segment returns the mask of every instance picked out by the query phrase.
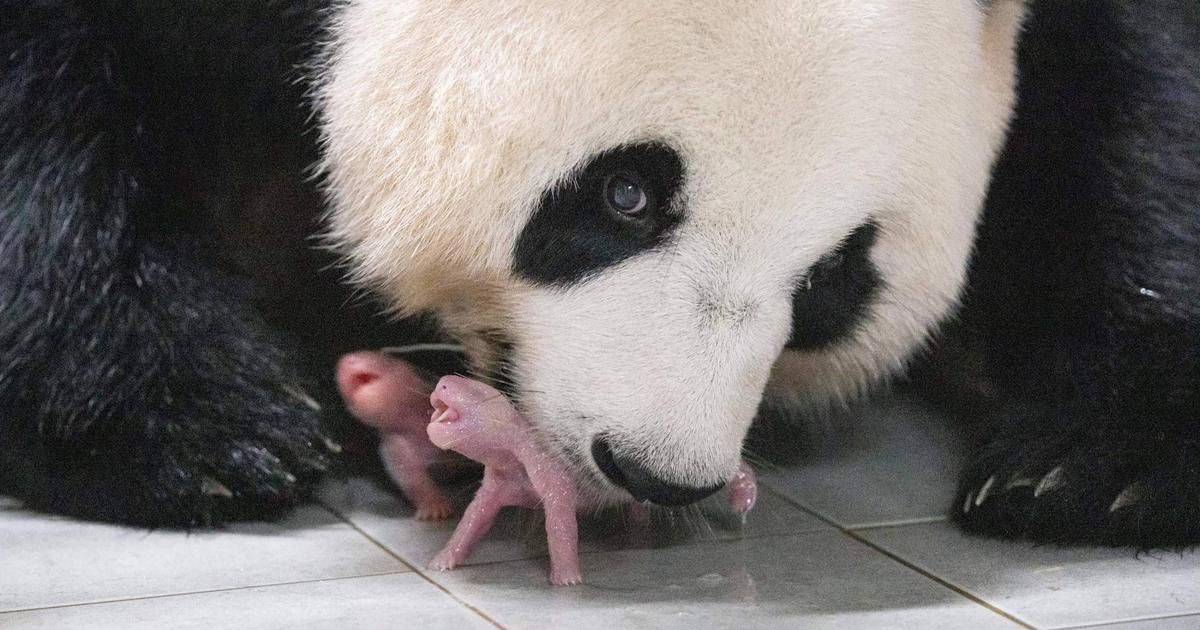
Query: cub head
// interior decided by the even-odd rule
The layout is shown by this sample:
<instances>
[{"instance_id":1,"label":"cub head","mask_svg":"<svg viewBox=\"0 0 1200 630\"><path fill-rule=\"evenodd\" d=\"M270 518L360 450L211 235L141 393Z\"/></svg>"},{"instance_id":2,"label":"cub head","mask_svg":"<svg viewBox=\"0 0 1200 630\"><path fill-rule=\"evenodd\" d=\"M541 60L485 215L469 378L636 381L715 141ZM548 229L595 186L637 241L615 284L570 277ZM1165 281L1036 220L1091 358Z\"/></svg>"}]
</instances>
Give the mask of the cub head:
<instances>
[{"instance_id":1,"label":"cub head","mask_svg":"<svg viewBox=\"0 0 1200 630\"><path fill-rule=\"evenodd\" d=\"M897 369L957 303L991 164L1004 136L1013 98L1013 47L1023 8L1016 0L805 0L541 2L522 0L350 0L335 17L318 95L331 212L329 233L348 258L355 280L378 292L402 312L433 311L466 346L476 369L509 391L543 442L573 467L584 491L597 500L640 499L665 504L689 503L722 485L738 468L742 443L765 393L800 405L843 399Z\"/></svg>"}]
</instances>

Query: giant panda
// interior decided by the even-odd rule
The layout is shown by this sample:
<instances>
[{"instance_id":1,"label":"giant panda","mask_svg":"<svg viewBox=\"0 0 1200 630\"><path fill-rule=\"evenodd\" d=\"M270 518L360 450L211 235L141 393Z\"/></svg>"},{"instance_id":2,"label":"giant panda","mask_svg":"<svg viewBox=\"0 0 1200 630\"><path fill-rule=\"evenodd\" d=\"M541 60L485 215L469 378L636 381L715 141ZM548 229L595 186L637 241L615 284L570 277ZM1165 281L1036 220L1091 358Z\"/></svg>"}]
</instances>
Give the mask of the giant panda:
<instances>
[{"instance_id":1,"label":"giant panda","mask_svg":"<svg viewBox=\"0 0 1200 630\"><path fill-rule=\"evenodd\" d=\"M56 1L25 4L1 39L8 46L0 118L5 159L0 226L0 488L36 508L130 523L189 526L279 515L301 498L334 458L318 417L329 412L320 377L338 350L405 333L370 315L427 316L466 350L467 370L500 386L530 419L539 440L568 464L589 503L687 504L709 495L734 472L752 429L800 443L802 419L857 399L906 372L953 396L978 432L951 513L967 531L1013 538L1157 547L1200 542L1200 290L1200 9L1191 1L848 0L468 2L351 0L326 7L314 2L201 3L166 14L150 5Z\"/></svg>"}]
</instances>

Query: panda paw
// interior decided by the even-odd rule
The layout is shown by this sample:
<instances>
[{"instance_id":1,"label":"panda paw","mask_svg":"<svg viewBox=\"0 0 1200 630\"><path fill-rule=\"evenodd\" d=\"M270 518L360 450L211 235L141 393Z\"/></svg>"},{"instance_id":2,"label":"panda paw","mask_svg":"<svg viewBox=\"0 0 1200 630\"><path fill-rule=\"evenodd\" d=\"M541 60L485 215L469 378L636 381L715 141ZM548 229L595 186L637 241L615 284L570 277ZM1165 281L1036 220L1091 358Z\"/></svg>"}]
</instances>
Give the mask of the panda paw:
<instances>
[{"instance_id":1,"label":"panda paw","mask_svg":"<svg viewBox=\"0 0 1200 630\"><path fill-rule=\"evenodd\" d=\"M962 475L952 514L957 522L970 533L1044 543L1131 546L1143 549L1186 547L1200 543L1200 444L1189 436L1152 433L1148 435L1129 430L1098 433L1083 431L1066 435L1035 431L1010 432L987 442Z\"/></svg>"},{"instance_id":2,"label":"panda paw","mask_svg":"<svg viewBox=\"0 0 1200 630\"><path fill-rule=\"evenodd\" d=\"M241 407L223 401L219 415L207 414L203 421L177 424L165 451L170 454L160 472L159 485L164 494L174 494L178 512L172 517L176 522L161 523L168 526L203 527L217 526L230 521L274 520L283 516L308 496L315 484L332 465L332 458L341 448L322 434L320 427L320 405L297 385L274 388L264 387L259 393L260 403Z\"/></svg>"},{"instance_id":3,"label":"panda paw","mask_svg":"<svg viewBox=\"0 0 1200 630\"><path fill-rule=\"evenodd\" d=\"M155 528L207 528L244 520L275 520L282 517L308 496L318 480L332 465L338 446L321 435L319 414L310 401L260 381L222 389L196 389L167 401L145 401L131 412L126 426L94 425L61 441L20 433L0 451L0 470L14 473L0 478L0 492L13 495L29 508L92 520Z\"/></svg>"}]
</instances>

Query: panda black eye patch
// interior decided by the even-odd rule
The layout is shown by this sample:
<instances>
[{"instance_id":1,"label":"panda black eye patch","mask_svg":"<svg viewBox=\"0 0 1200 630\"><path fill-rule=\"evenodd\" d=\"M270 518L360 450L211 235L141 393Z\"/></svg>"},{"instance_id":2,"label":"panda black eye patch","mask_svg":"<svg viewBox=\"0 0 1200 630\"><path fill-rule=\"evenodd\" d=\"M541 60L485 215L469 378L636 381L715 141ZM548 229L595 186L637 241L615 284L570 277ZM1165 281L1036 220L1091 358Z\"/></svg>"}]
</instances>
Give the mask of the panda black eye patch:
<instances>
[{"instance_id":1,"label":"panda black eye patch","mask_svg":"<svg viewBox=\"0 0 1200 630\"><path fill-rule=\"evenodd\" d=\"M866 223L852 232L836 249L823 257L799 280L793 295L792 332L786 347L793 350L819 350L849 336L862 321L872 300L883 284L880 275L870 257L870 251L876 239L877 227L874 223Z\"/></svg>"},{"instance_id":2,"label":"panda black eye patch","mask_svg":"<svg viewBox=\"0 0 1200 630\"><path fill-rule=\"evenodd\" d=\"M540 285L567 286L581 282L603 270L663 244L683 218L673 202L684 178L683 162L675 150L661 143L638 143L619 146L595 155L573 175L563 179L543 194L529 221L517 239L514 250L513 271L518 276Z\"/></svg>"}]
</instances>

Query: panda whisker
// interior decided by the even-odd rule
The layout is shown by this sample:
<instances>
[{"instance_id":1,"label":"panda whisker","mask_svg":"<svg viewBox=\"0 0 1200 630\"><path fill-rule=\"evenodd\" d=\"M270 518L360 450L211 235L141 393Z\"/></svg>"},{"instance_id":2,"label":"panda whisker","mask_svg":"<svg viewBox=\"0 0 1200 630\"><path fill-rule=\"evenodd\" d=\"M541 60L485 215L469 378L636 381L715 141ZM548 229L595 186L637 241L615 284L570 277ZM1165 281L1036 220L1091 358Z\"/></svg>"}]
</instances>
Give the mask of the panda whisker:
<instances>
[{"instance_id":1,"label":"panda whisker","mask_svg":"<svg viewBox=\"0 0 1200 630\"><path fill-rule=\"evenodd\" d=\"M779 470L781 467L749 449L743 449L742 456L744 461L757 471L768 472Z\"/></svg>"},{"instance_id":2,"label":"panda whisker","mask_svg":"<svg viewBox=\"0 0 1200 630\"><path fill-rule=\"evenodd\" d=\"M429 343L417 343L400 346L390 346L381 348L380 351L387 354L394 354L403 355L421 352L449 352L458 354L462 354L466 351L461 344L428 342Z\"/></svg>"},{"instance_id":3,"label":"panda whisker","mask_svg":"<svg viewBox=\"0 0 1200 630\"><path fill-rule=\"evenodd\" d=\"M701 505L697 504L693 504L685 508L683 512L683 521L689 530L689 534L705 540L715 540L718 536L711 520Z\"/></svg>"}]
</instances>

